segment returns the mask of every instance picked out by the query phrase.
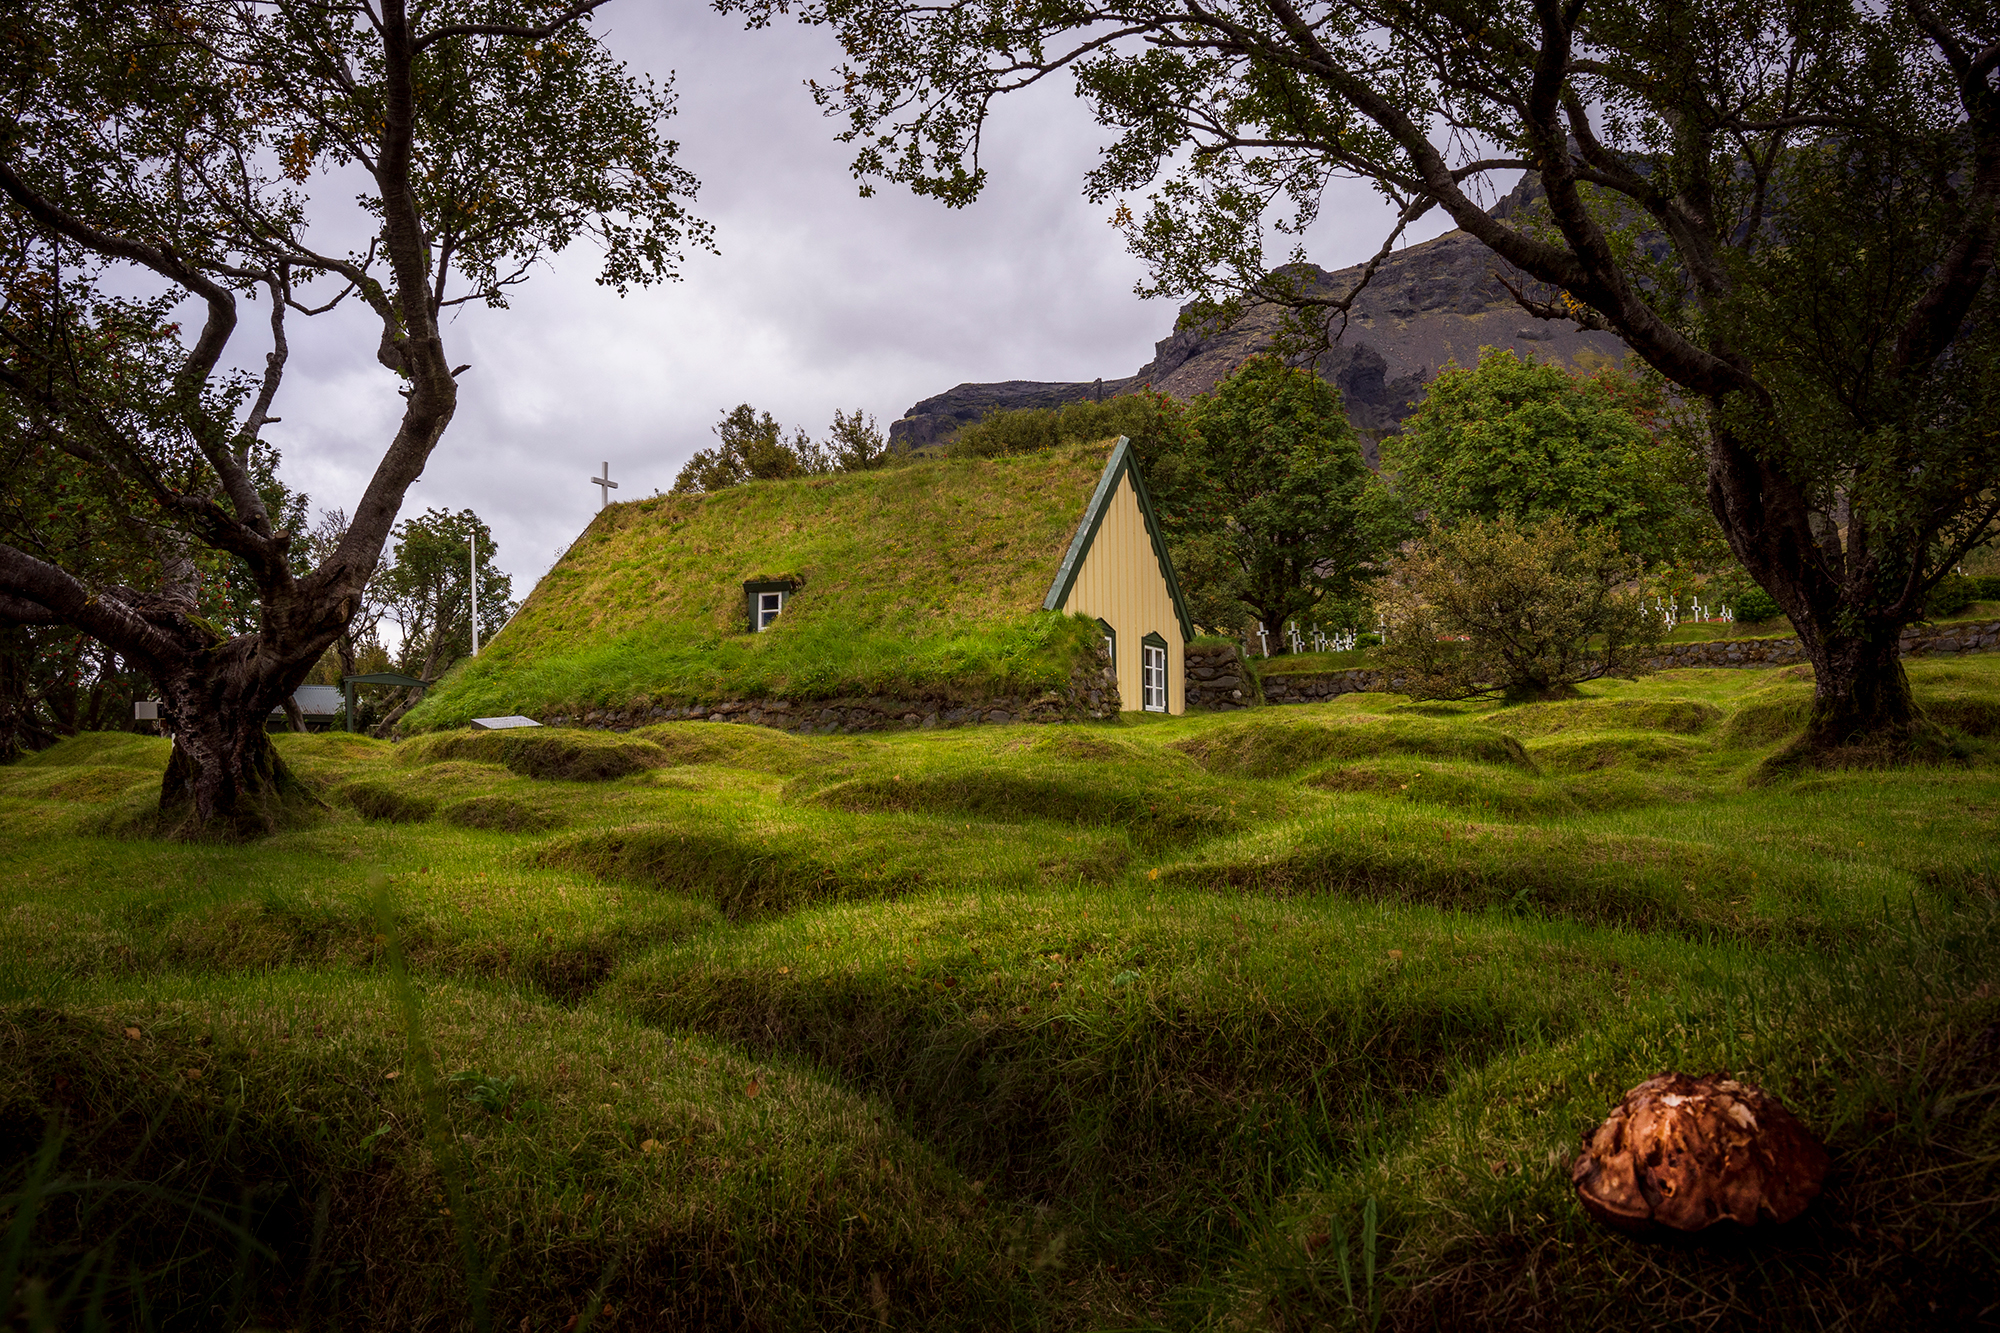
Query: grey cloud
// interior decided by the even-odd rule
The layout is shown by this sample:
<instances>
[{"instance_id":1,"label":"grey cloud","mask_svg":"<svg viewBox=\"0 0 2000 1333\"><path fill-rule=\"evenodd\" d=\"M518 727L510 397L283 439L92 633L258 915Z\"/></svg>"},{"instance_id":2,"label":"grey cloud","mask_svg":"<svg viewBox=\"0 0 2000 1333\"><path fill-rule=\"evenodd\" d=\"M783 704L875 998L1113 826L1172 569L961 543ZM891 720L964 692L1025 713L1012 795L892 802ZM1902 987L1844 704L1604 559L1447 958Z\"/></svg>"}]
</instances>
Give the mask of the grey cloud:
<instances>
[{"instance_id":1,"label":"grey cloud","mask_svg":"<svg viewBox=\"0 0 2000 1333\"><path fill-rule=\"evenodd\" d=\"M469 362L458 414L404 512L471 506L490 522L522 596L597 509L598 492L586 479L607 459L623 500L665 489L723 411L744 400L819 435L836 409L865 408L886 423L912 402L966 380L1111 378L1133 372L1171 328L1173 308L1131 295L1142 271L1080 185L1104 136L1066 87L1050 84L1003 104L986 142L991 184L980 203L956 212L886 187L873 199L859 199L834 123L819 117L802 83L832 65L836 50L826 32L784 27L749 34L703 7L675 4L613 8L607 23L612 49L636 68L675 77L680 112L668 129L703 186L693 210L714 222L720 255L690 252L682 281L620 297L595 284L597 257L584 245L554 259L500 313L467 307L445 330L453 362ZM322 506L352 506L389 437L400 405L393 378L372 362L372 341L358 310L299 327L274 440L284 451L284 474ZM1314 228L1312 257L1330 267L1355 261L1378 245L1388 217L1379 200L1358 186Z\"/></svg>"}]
</instances>

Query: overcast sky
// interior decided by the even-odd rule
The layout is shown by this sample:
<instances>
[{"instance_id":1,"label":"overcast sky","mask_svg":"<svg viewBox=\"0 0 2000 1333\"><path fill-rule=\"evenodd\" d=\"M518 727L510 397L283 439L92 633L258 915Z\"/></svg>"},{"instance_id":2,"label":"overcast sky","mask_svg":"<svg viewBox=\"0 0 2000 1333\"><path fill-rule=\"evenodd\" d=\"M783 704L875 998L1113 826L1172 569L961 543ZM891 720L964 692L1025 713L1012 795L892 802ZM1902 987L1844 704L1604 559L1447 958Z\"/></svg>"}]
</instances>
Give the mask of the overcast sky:
<instances>
[{"instance_id":1,"label":"overcast sky","mask_svg":"<svg viewBox=\"0 0 2000 1333\"><path fill-rule=\"evenodd\" d=\"M822 437L836 408L871 412L885 429L914 402L965 381L1085 379L1131 375L1171 330L1175 307L1131 294L1141 269L1080 185L1105 137L1064 82L1005 99L985 141L990 183L980 202L956 212L889 186L862 200L847 169L849 154L802 84L833 66L838 51L827 32L786 26L753 33L691 1L619 2L600 12L599 26L618 57L662 80L672 73L680 110L667 128L702 187L692 209L715 224L718 253L690 252L682 280L623 297L595 285L599 256L580 244L538 273L501 313L468 306L444 331L452 364L467 363L457 415L403 511L471 507L489 522L520 598L596 512L600 491L587 480L607 460L621 500L667 490L689 454L715 442L710 427L740 401ZM298 323L271 441L283 451L283 475L321 507L352 507L393 431L401 403L357 311ZM1357 186L1311 237L1311 258L1329 268L1360 261L1379 244L1389 218L1378 198ZM1437 222L1409 240L1443 231Z\"/></svg>"}]
</instances>

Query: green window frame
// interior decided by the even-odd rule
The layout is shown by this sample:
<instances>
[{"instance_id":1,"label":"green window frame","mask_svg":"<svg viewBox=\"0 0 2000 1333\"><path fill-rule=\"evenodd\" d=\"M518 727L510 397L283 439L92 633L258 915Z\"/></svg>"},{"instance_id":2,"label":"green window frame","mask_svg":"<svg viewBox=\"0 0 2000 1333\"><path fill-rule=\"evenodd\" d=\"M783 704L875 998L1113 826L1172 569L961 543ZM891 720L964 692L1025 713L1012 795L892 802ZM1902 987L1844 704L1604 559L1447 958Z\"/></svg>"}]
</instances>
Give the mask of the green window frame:
<instances>
[{"instance_id":1,"label":"green window frame","mask_svg":"<svg viewBox=\"0 0 2000 1333\"><path fill-rule=\"evenodd\" d=\"M749 580L744 583L747 624L750 633L761 633L779 618L797 587L796 580Z\"/></svg>"}]
</instances>

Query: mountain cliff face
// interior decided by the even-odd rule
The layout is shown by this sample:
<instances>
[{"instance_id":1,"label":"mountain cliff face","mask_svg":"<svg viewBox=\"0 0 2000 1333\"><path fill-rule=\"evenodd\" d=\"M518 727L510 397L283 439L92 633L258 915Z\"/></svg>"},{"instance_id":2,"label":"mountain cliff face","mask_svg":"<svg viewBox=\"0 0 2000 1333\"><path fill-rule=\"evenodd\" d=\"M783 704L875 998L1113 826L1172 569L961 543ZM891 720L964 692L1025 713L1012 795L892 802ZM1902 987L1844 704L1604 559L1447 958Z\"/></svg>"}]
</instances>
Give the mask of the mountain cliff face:
<instances>
[{"instance_id":1,"label":"mountain cliff face","mask_svg":"<svg viewBox=\"0 0 2000 1333\"><path fill-rule=\"evenodd\" d=\"M1350 420L1363 435L1372 466L1378 439L1394 431L1422 397L1424 385L1447 363L1473 365L1487 345L1583 367L1621 359L1627 348L1614 334L1579 331L1569 324L1539 320L1521 311L1499 278L1525 285L1529 280L1463 231L1456 231L1391 254L1353 306L1348 327L1315 368L1341 390ZM962 385L913 405L890 429L891 441L899 448L924 448L996 409L1043 408L1151 386L1183 401L1210 390L1250 357L1268 347L1284 314L1278 308L1258 305L1227 329L1183 328L1157 343L1154 359L1127 378L1086 382L1010 382ZM1312 269L1315 290L1340 295L1351 289L1365 265L1334 271ZM1526 205L1526 192L1518 190L1494 210L1502 215Z\"/></svg>"}]
</instances>

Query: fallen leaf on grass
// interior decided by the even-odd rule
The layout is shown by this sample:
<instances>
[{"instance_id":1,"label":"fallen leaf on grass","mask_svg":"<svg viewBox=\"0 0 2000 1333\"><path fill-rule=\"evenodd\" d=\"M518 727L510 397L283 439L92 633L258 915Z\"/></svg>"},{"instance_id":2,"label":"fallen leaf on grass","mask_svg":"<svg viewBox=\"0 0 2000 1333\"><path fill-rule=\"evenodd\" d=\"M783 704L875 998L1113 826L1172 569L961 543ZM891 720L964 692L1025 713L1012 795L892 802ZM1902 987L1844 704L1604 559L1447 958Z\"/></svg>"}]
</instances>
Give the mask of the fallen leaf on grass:
<instances>
[{"instance_id":1,"label":"fallen leaf on grass","mask_svg":"<svg viewBox=\"0 0 2000 1333\"><path fill-rule=\"evenodd\" d=\"M640 1143L640 1149L643 1154L651 1154L660 1150L661 1146L657 1139L649 1138Z\"/></svg>"},{"instance_id":2,"label":"fallen leaf on grass","mask_svg":"<svg viewBox=\"0 0 2000 1333\"><path fill-rule=\"evenodd\" d=\"M127 1027L124 1030L126 1038L133 1040L139 1040L141 1037L141 1030L137 1027Z\"/></svg>"},{"instance_id":3,"label":"fallen leaf on grass","mask_svg":"<svg viewBox=\"0 0 2000 1333\"><path fill-rule=\"evenodd\" d=\"M747 1085L744 1090L745 1096L750 1098L754 1098L760 1094L761 1086L757 1080L753 1079Z\"/></svg>"}]
</instances>

